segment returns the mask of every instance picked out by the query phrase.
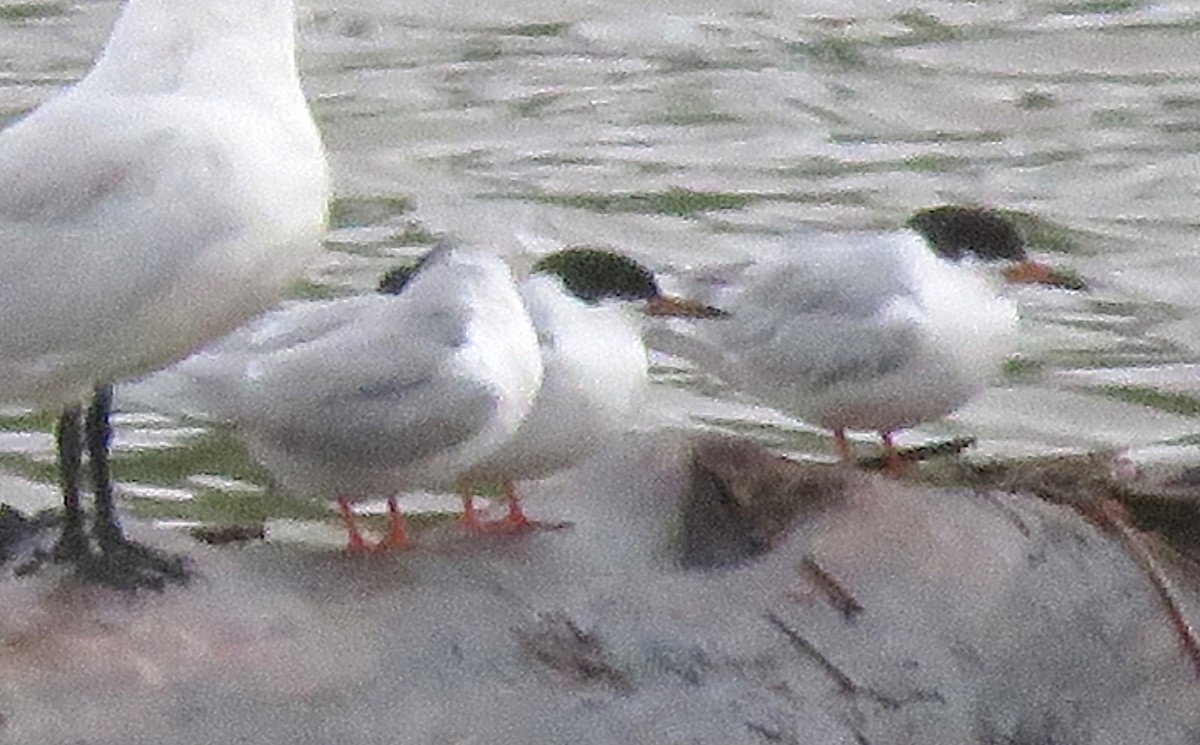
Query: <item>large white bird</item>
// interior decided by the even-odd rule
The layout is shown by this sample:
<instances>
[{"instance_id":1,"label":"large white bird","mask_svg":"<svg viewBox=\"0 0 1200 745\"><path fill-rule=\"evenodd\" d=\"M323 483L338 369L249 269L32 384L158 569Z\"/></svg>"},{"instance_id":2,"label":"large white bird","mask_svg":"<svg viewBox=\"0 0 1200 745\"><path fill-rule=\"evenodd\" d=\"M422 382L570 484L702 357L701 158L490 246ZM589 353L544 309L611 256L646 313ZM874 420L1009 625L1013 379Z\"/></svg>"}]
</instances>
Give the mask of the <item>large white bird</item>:
<instances>
[{"instance_id":1,"label":"large white bird","mask_svg":"<svg viewBox=\"0 0 1200 745\"><path fill-rule=\"evenodd\" d=\"M707 324L704 363L764 401L833 431L842 461L853 460L844 431L858 429L880 431L890 458L894 431L948 415L978 393L998 374L1001 362L1014 350L1017 322L1015 303L998 295L983 265L998 262L1006 265L1005 275L1014 280L1066 284L1070 279L1028 258L1020 235L1009 221L991 210L943 206L917 214L910 223L914 230L825 236L797 248L786 262L764 264L752 271L740 293L725 307L730 315Z\"/></svg>"},{"instance_id":2,"label":"large white bird","mask_svg":"<svg viewBox=\"0 0 1200 745\"><path fill-rule=\"evenodd\" d=\"M248 442L251 452L291 492L338 500L349 530L351 550L404 548L408 543L406 525L396 505L395 494L413 488L457 488L461 475L508 443L530 411L542 382L542 362L535 333L508 266L498 257L446 243L430 252L406 281L389 278L382 293L302 304L271 313L213 349L190 357L173 372L186 378L201 411L229 423ZM386 495L392 515L392 530L378 547L369 546L360 534L350 509L353 501Z\"/></svg>"},{"instance_id":3,"label":"large white bird","mask_svg":"<svg viewBox=\"0 0 1200 745\"><path fill-rule=\"evenodd\" d=\"M321 248L329 186L323 147L299 84L294 49L293 0L129 0L94 68L85 78L0 133L0 272L8 279L0 301L0 400L43 407L67 407L59 426L60 460L64 471L66 519L57 554L112 582L153 583L172 568L125 539L114 514L107 472L107 383L165 366L267 309ZM93 531L100 553L92 553L78 501L76 478L81 460L80 402L100 385L86 424L98 505Z\"/></svg>"}]
</instances>

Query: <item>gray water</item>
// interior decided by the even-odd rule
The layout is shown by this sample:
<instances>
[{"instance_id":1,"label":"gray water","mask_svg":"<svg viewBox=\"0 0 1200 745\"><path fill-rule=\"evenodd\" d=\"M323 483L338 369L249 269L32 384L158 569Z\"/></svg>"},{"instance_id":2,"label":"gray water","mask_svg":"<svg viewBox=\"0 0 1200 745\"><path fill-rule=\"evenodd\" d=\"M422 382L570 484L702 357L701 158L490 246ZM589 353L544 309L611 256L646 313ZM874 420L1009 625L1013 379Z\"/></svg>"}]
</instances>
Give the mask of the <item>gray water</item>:
<instances>
[{"instance_id":1,"label":"gray water","mask_svg":"<svg viewBox=\"0 0 1200 745\"><path fill-rule=\"evenodd\" d=\"M1087 294L1042 289L1021 292L1022 350L998 385L953 417L906 435L901 442L954 434L975 434L979 454L1008 455L1189 442L1200 427L1200 316L1197 311L1197 144L1200 140L1200 10L1188 3L1090 2L591 2L337 2L301 2L300 57L305 85L330 153L336 183L328 257L296 295L365 291L394 258L418 254L437 232L519 253L581 243L617 246L663 271L668 286L750 258L763 235L896 227L915 209L945 202L977 203L1028 212L1054 227L1034 248L1041 258L1076 269L1092 286ZM277 499L252 488L266 479L234 442L206 427L133 407L120 418L118 476L140 515L190 520L320 516L326 508ZM84 73L110 30L117 2L0 4L0 122L19 115ZM685 426L748 430L795 453L829 454L828 440L659 360L656 373ZM44 480L52 478L51 418L15 414L0 421L0 466Z\"/></svg>"}]
</instances>

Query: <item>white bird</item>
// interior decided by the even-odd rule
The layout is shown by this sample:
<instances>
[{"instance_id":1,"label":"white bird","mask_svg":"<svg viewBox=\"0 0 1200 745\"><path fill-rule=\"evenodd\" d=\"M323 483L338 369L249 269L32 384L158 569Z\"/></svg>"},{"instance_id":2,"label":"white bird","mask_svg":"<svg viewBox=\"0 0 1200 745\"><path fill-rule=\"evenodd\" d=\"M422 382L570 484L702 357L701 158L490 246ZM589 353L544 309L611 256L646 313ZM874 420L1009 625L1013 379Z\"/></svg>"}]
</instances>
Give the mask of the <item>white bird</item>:
<instances>
[{"instance_id":1,"label":"white bird","mask_svg":"<svg viewBox=\"0 0 1200 745\"><path fill-rule=\"evenodd\" d=\"M211 350L190 357L173 372L191 380L201 409L227 422L246 440L252 453L290 492L337 499L349 531L351 550L404 548L408 543L406 526L394 500L397 493L414 488L456 488L461 475L508 443L530 411L542 382L542 364L534 331L508 266L498 257L445 244L430 252L407 281L389 283L382 293L303 304L271 313ZM377 547L370 547L357 530L350 503L373 496L388 497L393 529Z\"/></svg>"},{"instance_id":2,"label":"white bird","mask_svg":"<svg viewBox=\"0 0 1200 745\"><path fill-rule=\"evenodd\" d=\"M611 445L621 434L628 432L649 384L646 352L638 325L625 310L636 302L646 314L707 318L717 312L707 306L662 294L651 270L629 257L610 250L593 248L570 248L547 255L534 265L534 274L523 281L519 289L538 336L544 371L543 383L532 410L514 437L498 451L463 475L461 488L469 526L485 529L472 514L470 486L485 483L501 483L510 510L499 528L520 528L532 525L521 509L514 481L537 480L571 467Z\"/></svg>"},{"instance_id":3,"label":"white bird","mask_svg":"<svg viewBox=\"0 0 1200 745\"><path fill-rule=\"evenodd\" d=\"M328 497L340 494L354 549L368 548L353 525L348 500L387 494L394 524L385 548L405 545L405 528L393 497L397 491L415 487L455 488L463 498L465 526L476 532L532 527L521 509L514 482L543 478L595 454L628 430L648 384L647 357L637 326L620 301L643 301L648 312L670 315L707 315L713 310L661 294L651 272L628 257L607 250L574 248L546 255L516 288L504 287L507 275L470 279L457 261L430 255L416 267L397 267L382 278L380 296L302 303L267 315L213 347L143 385L154 407L167 390L173 406L231 423L249 443L253 454L291 490ZM476 437L471 428L454 422L470 413L454 396L429 386L407 388L401 384L415 375L413 349L466 355L455 367L429 362L447 382L453 374L488 387L497 402L519 403L524 417L505 416L503 431ZM474 486L502 485L509 504L507 519L486 524L474 509ZM455 346L442 338L447 316L478 313L479 340ZM435 468L420 467L427 455L442 452ZM540 360L540 385L533 385L531 361ZM470 448L444 435L475 437ZM520 298L521 310L506 306L509 295ZM488 357L501 354L505 359L482 368ZM532 354L526 336L536 333L536 346ZM378 452L379 457L367 463L362 454ZM489 308L477 298L495 296Z\"/></svg>"},{"instance_id":4,"label":"white bird","mask_svg":"<svg viewBox=\"0 0 1200 745\"><path fill-rule=\"evenodd\" d=\"M82 565L127 564L137 555L115 521L107 475L107 383L168 365L268 308L321 248L329 186L323 147L299 84L294 49L293 0L129 0L94 68L84 79L0 133L0 272L9 280L0 296L0 401L66 409L59 432L67 517L57 553ZM93 531L101 553L92 558L73 481L80 461L79 404L97 385L102 387L89 415L87 443L96 477L97 515Z\"/></svg>"},{"instance_id":5,"label":"white bird","mask_svg":"<svg viewBox=\"0 0 1200 745\"><path fill-rule=\"evenodd\" d=\"M998 295L980 265L990 261L1007 262L1010 279L1065 285L1069 278L1027 258L1020 235L1009 222L993 211L943 206L920 213L910 223L916 229L884 234L853 234L825 237L798 248L790 261L757 266L728 307L729 316L707 324L706 359L698 359L763 401L833 431L841 460L852 462L846 429L880 431L890 461L894 431L947 415L983 390L1015 347L1017 320L1015 303Z\"/></svg>"},{"instance_id":6,"label":"white bird","mask_svg":"<svg viewBox=\"0 0 1200 745\"><path fill-rule=\"evenodd\" d=\"M460 485L467 525L477 529L484 527L472 511L471 484L502 484L509 507L507 523L513 527L529 525L520 507L514 481L539 479L570 467L608 446L622 432L627 431L648 381L646 353L636 328L618 308L602 306L590 307L566 293L557 277L539 274L525 279L518 288L537 335L543 367L543 381L533 407L514 436L492 455L462 474Z\"/></svg>"}]
</instances>

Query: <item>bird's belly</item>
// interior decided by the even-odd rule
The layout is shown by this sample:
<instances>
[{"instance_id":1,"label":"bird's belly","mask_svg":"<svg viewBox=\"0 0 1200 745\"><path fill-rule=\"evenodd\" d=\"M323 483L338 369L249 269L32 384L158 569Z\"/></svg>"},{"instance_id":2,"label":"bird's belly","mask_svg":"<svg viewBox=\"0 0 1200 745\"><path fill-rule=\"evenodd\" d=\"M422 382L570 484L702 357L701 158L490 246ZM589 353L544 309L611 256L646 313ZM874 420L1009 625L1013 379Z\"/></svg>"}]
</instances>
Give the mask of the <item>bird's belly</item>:
<instances>
[{"instance_id":1,"label":"bird's belly","mask_svg":"<svg viewBox=\"0 0 1200 745\"><path fill-rule=\"evenodd\" d=\"M276 304L281 294L320 250L321 225L314 224L304 233L265 247L259 244L250 257L229 258L243 248L244 239L224 249L211 252L165 290L142 300L130 315L105 324L99 334L83 334L64 329L53 332L59 344L30 345L37 353L0 358L0 376L4 377L0 397L5 402L29 405L61 405L82 399L96 383L122 380L170 365L208 343L221 338Z\"/></svg>"},{"instance_id":2,"label":"bird's belly","mask_svg":"<svg viewBox=\"0 0 1200 745\"><path fill-rule=\"evenodd\" d=\"M886 431L909 427L945 416L964 404L985 388L985 378L964 374L951 360L920 356L897 370L869 379L853 379L820 385L800 382L763 390L764 398L814 424L831 429L841 428Z\"/></svg>"}]
</instances>

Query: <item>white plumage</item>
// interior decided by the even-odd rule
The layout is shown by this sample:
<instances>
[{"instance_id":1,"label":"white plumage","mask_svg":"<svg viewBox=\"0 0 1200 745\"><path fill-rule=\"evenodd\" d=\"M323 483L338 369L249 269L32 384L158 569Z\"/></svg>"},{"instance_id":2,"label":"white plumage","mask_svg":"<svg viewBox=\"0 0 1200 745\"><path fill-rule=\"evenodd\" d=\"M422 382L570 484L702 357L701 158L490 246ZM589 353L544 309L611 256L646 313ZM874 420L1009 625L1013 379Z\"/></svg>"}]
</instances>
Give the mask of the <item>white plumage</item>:
<instances>
[{"instance_id":1,"label":"white plumage","mask_svg":"<svg viewBox=\"0 0 1200 745\"><path fill-rule=\"evenodd\" d=\"M470 510L470 488L502 483L514 497L513 482L543 478L595 454L628 429L648 383L646 352L635 324L615 302L587 303L570 294L558 276L540 272L517 284L499 259L464 249L440 248L429 254L396 293L299 304L268 315L143 387L160 407L165 389L176 407L231 422L249 443L252 451L291 491L329 497L391 496L411 488L459 489L464 495L472 528L484 529Z\"/></svg>"},{"instance_id":2,"label":"white plumage","mask_svg":"<svg viewBox=\"0 0 1200 745\"><path fill-rule=\"evenodd\" d=\"M917 232L902 231L888 234L857 234L823 237L796 249L790 260L755 267L728 306L729 317L705 323L709 364L748 392L811 423L834 430L869 429L885 434L948 414L982 391L1016 343L1016 304L998 296L974 262L953 262L936 255Z\"/></svg>"},{"instance_id":3,"label":"white plumage","mask_svg":"<svg viewBox=\"0 0 1200 745\"><path fill-rule=\"evenodd\" d=\"M646 353L637 329L621 308L611 304L589 305L570 295L556 276L539 274L522 281L520 292L537 334L544 372L543 382L533 409L509 443L463 475L467 482L478 483L508 482L539 479L572 466L611 445L615 438L628 430L649 383Z\"/></svg>"},{"instance_id":4,"label":"white plumage","mask_svg":"<svg viewBox=\"0 0 1200 745\"><path fill-rule=\"evenodd\" d=\"M231 422L249 443L252 451L289 490L329 498L357 499L393 495L406 489L456 487L460 474L496 451L512 437L531 408L542 381L542 367L537 340L508 268L499 258L468 249L445 246L435 250L401 292L310 303L273 313L213 350L189 358L176 371L194 380L204 411Z\"/></svg>"},{"instance_id":5,"label":"white plumage","mask_svg":"<svg viewBox=\"0 0 1200 745\"><path fill-rule=\"evenodd\" d=\"M0 402L63 408L58 425L59 461L64 487L64 519L54 558L74 563L83 577L119 587L157 587L187 578L182 563L125 540L116 517L108 465L110 383L170 364L266 310L320 249L325 225L329 183L324 151L296 74L293 0L128 0L94 69L82 80L0 133L0 275L6 279L0 302ZM78 486L83 447L91 459L95 508L89 538ZM79 403L96 392L85 419Z\"/></svg>"},{"instance_id":6,"label":"white plumage","mask_svg":"<svg viewBox=\"0 0 1200 745\"><path fill-rule=\"evenodd\" d=\"M323 149L300 88L294 60L293 6L291 0L130 0L98 62L87 77L0 134L0 273L8 279L0 300L0 400L59 405L78 401L97 384L164 366L265 310L320 248L329 186Z\"/></svg>"}]
</instances>

